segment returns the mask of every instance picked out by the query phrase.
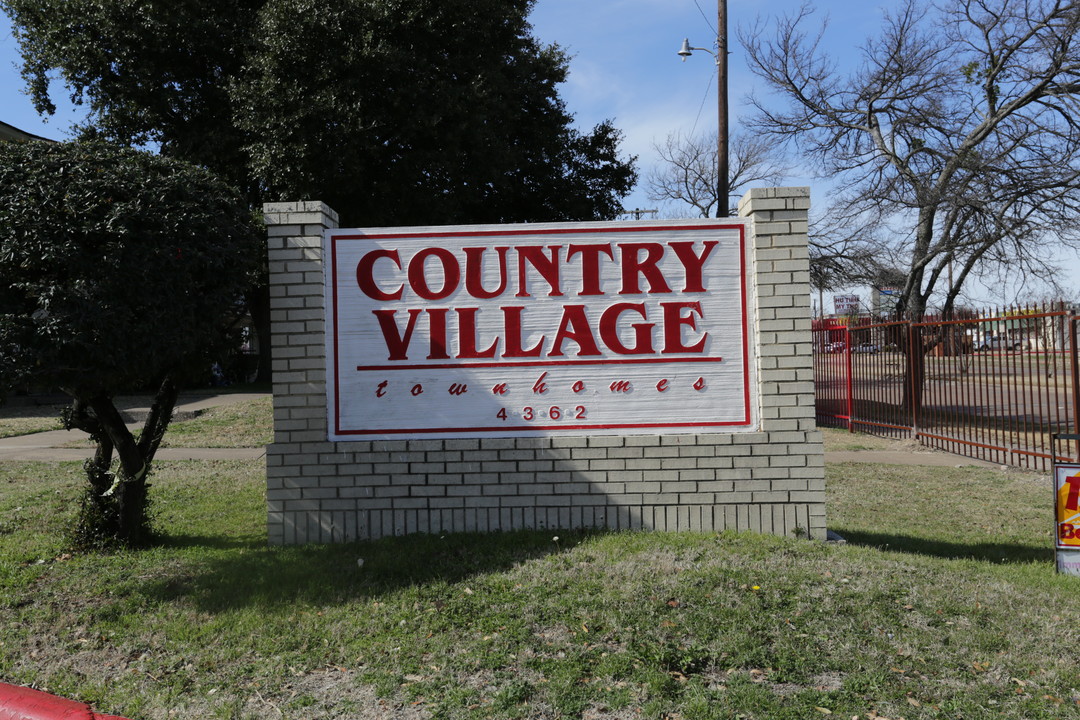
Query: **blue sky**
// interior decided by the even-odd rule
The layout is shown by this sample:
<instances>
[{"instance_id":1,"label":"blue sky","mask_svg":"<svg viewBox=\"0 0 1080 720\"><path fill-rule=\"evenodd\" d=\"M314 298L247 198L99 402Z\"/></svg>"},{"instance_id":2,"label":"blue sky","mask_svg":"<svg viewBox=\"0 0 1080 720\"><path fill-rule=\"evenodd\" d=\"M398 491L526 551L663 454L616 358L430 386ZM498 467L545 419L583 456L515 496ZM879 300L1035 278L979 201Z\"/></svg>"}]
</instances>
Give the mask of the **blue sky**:
<instances>
[{"instance_id":1,"label":"blue sky","mask_svg":"<svg viewBox=\"0 0 1080 720\"><path fill-rule=\"evenodd\" d=\"M684 37L695 47L714 47L717 0L539 0L531 18L537 38L558 44L571 54L570 76L561 93L580 125L587 128L608 117L625 133L626 149L639 157L643 178L656 162L653 144L664 140L669 133L702 133L716 129L716 69L713 57L698 51L684 62L676 54ZM739 28L797 11L804 0L728 0L729 32L729 88L730 122L733 132L749 112L744 99L754 89L756 79L748 70L742 48L736 37ZM814 3L819 17L831 19L828 34L837 57L845 64L857 63L857 45L880 26L882 12L879 4L820 0ZM655 207L640 187L625 203L626 208ZM794 176L788 184L810 184L811 178Z\"/></svg>"},{"instance_id":2,"label":"blue sky","mask_svg":"<svg viewBox=\"0 0 1080 720\"><path fill-rule=\"evenodd\" d=\"M558 43L572 55L569 80L561 92L580 125L588 127L609 116L625 132L628 151L639 156L643 178L656 163L652 145L673 132L687 134L716 128L715 65L712 58L701 52L682 62L676 53L684 36L695 46L711 47L715 37L716 0L539 0L533 15L535 34L544 41ZM880 31L885 10L897 6L896 1L809 0L819 19L829 19L822 46L835 60L840 71L857 68L864 41ZM767 28L777 16L795 14L806 0L728 0L729 30L729 89L731 126L734 131L750 111L744 99L757 87L757 78L750 73L736 35L739 28L751 28L759 19ZM972 280L965 289L968 301L978 305L1010 303L1031 298L1039 288L1022 289L1011 284L984 287ZM786 179L785 185L810 185L813 207L824 208L831 183L826 179L795 175ZM1073 251L1063 251L1060 258L1067 278L1080 276L1080 261ZM641 185L623 205L627 208L655 208ZM853 288L837 293L854 292L866 303L870 297L868 288ZM832 311L831 298L825 297L826 312Z\"/></svg>"}]
</instances>

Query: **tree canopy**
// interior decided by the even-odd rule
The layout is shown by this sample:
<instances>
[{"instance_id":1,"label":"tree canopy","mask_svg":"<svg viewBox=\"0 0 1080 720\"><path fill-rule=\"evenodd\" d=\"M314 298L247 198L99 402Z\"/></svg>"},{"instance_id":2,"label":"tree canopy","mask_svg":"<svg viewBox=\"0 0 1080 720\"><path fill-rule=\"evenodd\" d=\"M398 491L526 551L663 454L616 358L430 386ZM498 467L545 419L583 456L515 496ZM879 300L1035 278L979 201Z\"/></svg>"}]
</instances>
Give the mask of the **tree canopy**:
<instances>
[{"instance_id":1,"label":"tree canopy","mask_svg":"<svg viewBox=\"0 0 1080 720\"><path fill-rule=\"evenodd\" d=\"M22 73L37 111L43 114L55 113L49 82L56 76L76 104L84 104L89 114L82 131L85 136L106 138L122 145L156 144L163 155L180 158L212 169L255 200L259 189L247 173L241 133L234 128L229 97L230 81L242 68L256 15L264 0L178 0L160 3L119 0L1 0L0 5L9 16L23 59Z\"/></svg>"},{"instance_id":2,"label":"tree canopy","mask_svg":"<svg viewBox=\"0 0 1080 720\"><path fill-rule=\"evenodd\" d=\"M83 143L0 143L0 392L24 385L62 389L74 399L66 423L88 431L98 444L96 459L87 468L91 489L87 499L94 517L107 516L108 534L123 542L140 542L145 518L139 501L153 456L171 416L177 385L189 373L206 370L226 346L227 330L237 320L239 298L254 276L259 236L252 212L240 196L204 169L144 152L118 149L99 142ZM113 403L114 394L137 387L158 388L154 406L140 437L133 437ZM111 469L115 450L120 467Z\"/></svg>"},{"instance_id":3,"label":"tree canopy","mask_svg":"<svg viewBox=\"0 0 1080 720\"><path fill-rule=\"evenodd\" d=\"M532 36L527 17L535 0L172 0L163 3L126 0L0 0L0 6L10 17L23 59L22 73L39 113L54 112L49 83L55 76L89 113L80 135L134 146L155 145L163 155L209 167L241 191L253 207L268 201L310 199L328 202L347 226L614 219L636 181L635 159L620 154L621 133L608 121L586 132L578 130L557 91L567 72L567 57L558 47L543 45ZM269 292L264 282L249 292L248 305L260 341L259 380L269 381Z\"/></svg>"},{"instance_id":4,"label":"tree canopy","mask_svg":"<svg viewBox=\"0 0 1080 720\"><path fill-rule=\"evenodd\" d=\"M742 37L752 68L781 100L759 95L757 128L791 142L820 175L837 181L829 236L818 251L832 262L856 257L845 269L854 276L902 266L906 273L899 312L920 319L933 293L941 291L947 312L968 277L1000 268L1011 274L1047 272L1048 247L1080 241L1080 122L1077 104L1080 80L1080 5L1062 0L952 0L939 7L922 0L906 0L886 13L882 31L864 43L858 68L841 73L824 48L822 25L815 30L809 9L779 20L771 32L761 25ZM864 263L867 257L878 257L882 263Z\"/></svg>"},{"instance_id":5,"label":"tree canopy","mask_svg":"<svg viewBox=\"0 0 1080 720\"><path fill-rule=\"evenodd\" d=\"M620 133L606 122L587 132L578 131L556 90L568 71L564 52L536 41L526 19L534 0L176 0L168 3L137 3L126 0L3 0L0 4L10 16L24 57L23 73L39 111L52 111L48 79L54 71L91 113L84 132L129 144L158 143L163 154L208 166L242 189L250 201L320 199L337 209L346 224L389 224L613 218L637 179L632 160L619 157Z\"/></svg>"}]
</instances>

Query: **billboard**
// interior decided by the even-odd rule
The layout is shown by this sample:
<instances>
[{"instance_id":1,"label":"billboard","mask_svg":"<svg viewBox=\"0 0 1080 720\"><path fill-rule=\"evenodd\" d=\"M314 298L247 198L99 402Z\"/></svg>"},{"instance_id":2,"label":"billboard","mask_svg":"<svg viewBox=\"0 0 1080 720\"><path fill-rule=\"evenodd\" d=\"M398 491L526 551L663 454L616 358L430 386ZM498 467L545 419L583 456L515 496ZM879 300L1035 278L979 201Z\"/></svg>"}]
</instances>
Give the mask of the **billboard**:
<instances>
[{"instance_id":1,"label":"billboard","mask_svg":"<svg viewBox=\"0 0 1080 720\"><path fill-rule=\"evenodd\" d=\"M324 234L329 439L334 440L735 431L756 429L756 414L747 225L740 221L705 220L403 228L331 229Z\"/></svg>"}]
</instances>

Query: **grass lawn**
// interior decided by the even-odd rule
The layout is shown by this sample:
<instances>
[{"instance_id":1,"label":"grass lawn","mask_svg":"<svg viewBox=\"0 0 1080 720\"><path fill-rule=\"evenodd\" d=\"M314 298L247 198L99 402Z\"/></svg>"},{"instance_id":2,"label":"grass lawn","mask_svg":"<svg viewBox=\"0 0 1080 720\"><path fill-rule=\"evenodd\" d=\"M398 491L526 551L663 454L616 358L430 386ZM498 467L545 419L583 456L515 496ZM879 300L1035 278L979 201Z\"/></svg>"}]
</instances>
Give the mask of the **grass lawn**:
<instances>
[{"instance_id":1,"label":"grass lawn","mask_svg":"<svg viewBox=\"0 0 1080 720\"><path fill-rule=\"evenodd\" d=\"M0 405L0 438L32 434L52 430L62 429L60 418L61 405Z\"/></svg>"},{"instance_id":2,"label":"grass lawn","mask_svg":"<svg viewBox=\"0 0 1080 720\"><path fill-rule=\"evenodd\" d=\"M246 448L263 447L273 441L273 417L272 398L268 396L260 398L213 407L190 419L175 419L171 422L160 447L173 448ZM66 443L63 447L94 447L94 443L84 435L79 439ZM4 428L0 422L0 432Z\"/></svg>"},{"instance_id":3,"label":"grass lawn","mask_svg":"<svg viewBox=\"0 0 1080 720\"><path fill-rule=\"evenodd\" d=\"M821 428L825 451L907 450L915 452L929 452L926 447L914 441L903 439L893 439L860 433L852 433L846 430L831 428Z\"/></svg>"},{"instance_id":4,"label":"grass lawn","mask_svg":"<svg viewBox=\"0 0 1080 720\"><path fill-rule=\"evenodd\" d=\"M62 543L82 469L76 464L0 464L0 678L92 702L97 710L136 718L712 718L778 719L1079 718L1080 579L1053 574L1049 481L1034 475L975 468L902 468L844 463L828 466L830 526L848 539L844 546L742 534L575 533L551 532L407 537L340 546L266 548L261 462L158 462L151 492L165 543L150 551L103 556L67 556Z\"/></svg>"},{"instance_id":5,"label":"grass lawn","mask_svg":"<svg viewBox=\"0 0 1080 720\"><path fill-rule=\"evenodd\" d=\"M171 423L163 441L162 447L207 448L244 448L265 446L273 441L273 417L272 398L268 396L257 399L210 408L194 419Z\"/></svg>"}]
</instances>

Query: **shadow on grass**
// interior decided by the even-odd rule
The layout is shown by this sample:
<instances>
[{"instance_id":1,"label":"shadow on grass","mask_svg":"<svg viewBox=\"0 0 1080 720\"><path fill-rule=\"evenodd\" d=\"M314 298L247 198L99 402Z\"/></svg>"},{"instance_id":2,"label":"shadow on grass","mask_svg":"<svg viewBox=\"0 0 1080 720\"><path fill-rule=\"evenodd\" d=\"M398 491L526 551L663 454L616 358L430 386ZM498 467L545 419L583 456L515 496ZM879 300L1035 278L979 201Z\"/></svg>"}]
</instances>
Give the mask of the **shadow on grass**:
<instances>
[{"instance_id":1,"label":"shadow on grass","mask_svg":"<svg viewBox=\"0 0 1080 720\"><path fill-rule=\"evenodd\" d=\"M1035 562L1054 563L1054 547L1043 547L1031 545L1002 543L961 543L933 540L903 535L862 532L851 530L835 529L849 544L886 549L892 551L931 556L946 559L970 559L997 564L1023 564Z\"/></svg>"},{"instance_id":2,"label":"shadow on grass","mask_svg":"<svg viewBox=\"0 0 1080 720\"><path fill-rule=\"evenodd\" d=\"M508 570L517 564L556 553L602 531L558 531L560 541L554 542L552 530L480 534L413 535L345 544L274 547L246 538L168 536L164 546L208 551L193 561L182 580L163 578L150 582L142 591L164 602L184 598L205 612L250 607L273 608L292 604L331 605L380 595L408 586L441 583L451 584L473 576Z\"/></svg>"},{"instance_id":3,"label":"shadow on grass","mask_svg":"<svg viewBox=\"0 0 1080 720\"><path fill-rule=\"evenodd\" d=\"M168 548L193 549L203 548L218 550L231 550L235 549L258 550L266 547L266 541L265 536L242 536L238 537L218 536L204 536L170 533L159 536L159 546Z\"/></svg>"}]
</instances>

